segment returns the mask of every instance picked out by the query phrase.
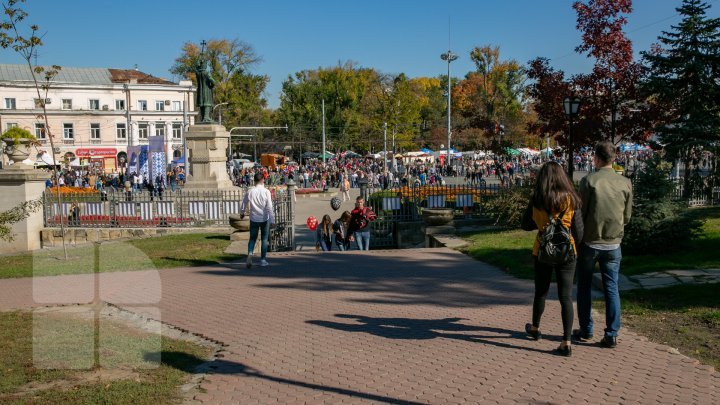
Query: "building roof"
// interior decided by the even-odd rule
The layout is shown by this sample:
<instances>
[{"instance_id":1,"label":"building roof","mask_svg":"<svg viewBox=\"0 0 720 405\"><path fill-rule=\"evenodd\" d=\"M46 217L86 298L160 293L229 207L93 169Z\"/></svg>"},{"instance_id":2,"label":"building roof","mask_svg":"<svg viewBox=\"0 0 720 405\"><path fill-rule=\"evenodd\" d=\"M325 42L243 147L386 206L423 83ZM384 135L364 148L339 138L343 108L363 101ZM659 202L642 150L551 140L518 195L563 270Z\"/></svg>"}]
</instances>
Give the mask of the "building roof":
<instances>
[{"instance_id":1,"label":"building roof","mask_svg":"<svg viewBox=\"0 0 720 405\"><path fill-rule=\"evenodd\" d=\"M138 84L156 84L171 85L176 83L160 78L148 74L137 70L127 69L107 69L110 72L112 83L126 83L132 80L136 80Z\"/></svg>"},{"instance_id":2,"label":"building roof","mask_svg":"<svg viewBox=\"0 0 720 405\"><path fill-rule=\"evenodd\" d=\"M173 85L174 83L136 70L124 69L95 68L73 67L62 67L58 74L53 80L54 83L75 84L108 85L123 83L134 80L139 84L152 84ZM27 65L15 64L0 64L0 82L32 82L32 77L31 72ZM44 78L41 74L39 80L43 82Z\"/></svg>"}]
</instances>

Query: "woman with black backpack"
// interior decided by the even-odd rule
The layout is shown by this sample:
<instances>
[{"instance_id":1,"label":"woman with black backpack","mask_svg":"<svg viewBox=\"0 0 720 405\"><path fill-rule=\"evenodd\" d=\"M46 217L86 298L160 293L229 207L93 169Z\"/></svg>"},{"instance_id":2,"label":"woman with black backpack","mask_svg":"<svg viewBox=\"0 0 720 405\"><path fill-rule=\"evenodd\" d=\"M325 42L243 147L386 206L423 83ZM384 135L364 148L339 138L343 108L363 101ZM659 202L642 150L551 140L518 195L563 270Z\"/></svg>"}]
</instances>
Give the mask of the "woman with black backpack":
<instances>
[{"instance_id":1,"label":"woman with black backpack","mask_svg":"<svg viewBox=\"0 0 720 405\"><path fill-rule=\"evenodd\" d=\"M522 228L527 231L538 230L533 249L535 273L535 292L533 306L532 323L525 326L526 333L535 340L539 340L541 336L539 328L542 315L544 311L546 298L550 286L552 274L555 273L558 286L558 295L561 306L563 327L563 342L553 353L564 356L571 356L571 337L573 321L573 306L571 296L577 256L576 241L580 244L583 234L583 224L581 210L581 200L561 165L555 162L548 162L542 166L537 176L535 189L522 220Z\"/></svg>"}]
</instances>

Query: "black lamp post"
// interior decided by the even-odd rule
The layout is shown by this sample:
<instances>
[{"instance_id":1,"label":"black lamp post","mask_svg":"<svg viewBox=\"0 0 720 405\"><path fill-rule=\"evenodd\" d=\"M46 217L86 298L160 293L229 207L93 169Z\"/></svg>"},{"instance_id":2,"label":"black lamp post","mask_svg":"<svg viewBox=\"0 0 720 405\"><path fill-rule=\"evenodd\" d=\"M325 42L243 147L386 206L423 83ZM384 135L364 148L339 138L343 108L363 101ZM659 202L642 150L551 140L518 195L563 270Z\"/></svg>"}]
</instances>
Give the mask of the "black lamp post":
<instances>
[{"instance_id":1,"label":"black lamp post","mask_svg":"<svg viewBox=\"0 0 720 405\"><path fill-rule=\"evenodd\" d=\"M573 131L573 119L578 115L581 103L581 99L572 95L565 98L563 102L564 113L568 117L569 121L568 142L568 175L572 183L573 180L574 165L572 129Z\"/></svg>"}]
</instances>

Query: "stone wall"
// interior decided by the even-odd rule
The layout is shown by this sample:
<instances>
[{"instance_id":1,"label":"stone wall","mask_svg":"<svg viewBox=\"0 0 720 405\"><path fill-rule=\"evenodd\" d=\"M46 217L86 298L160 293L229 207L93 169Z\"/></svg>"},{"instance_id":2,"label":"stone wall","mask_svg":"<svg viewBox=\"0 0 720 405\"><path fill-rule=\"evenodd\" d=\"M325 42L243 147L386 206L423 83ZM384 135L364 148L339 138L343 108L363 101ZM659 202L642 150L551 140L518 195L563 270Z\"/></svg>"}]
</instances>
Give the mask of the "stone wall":
<instances>
[{"instance_id":1,"label":"stone wall","mask_svg":"<svg viewBox=\"0 0 720 405\"><path fill-rule=\"evenodd\" d=\"M211 233L230 234L231 228L216 227L214 228L65 228L65 243L71 245L76 245L97 242L102 242L126 239L137 239L174 234L193 233ZM62 246L62 231L58 228L45 228L40 231L42 247L53 247Z\"/></svg>"}]
</instances>

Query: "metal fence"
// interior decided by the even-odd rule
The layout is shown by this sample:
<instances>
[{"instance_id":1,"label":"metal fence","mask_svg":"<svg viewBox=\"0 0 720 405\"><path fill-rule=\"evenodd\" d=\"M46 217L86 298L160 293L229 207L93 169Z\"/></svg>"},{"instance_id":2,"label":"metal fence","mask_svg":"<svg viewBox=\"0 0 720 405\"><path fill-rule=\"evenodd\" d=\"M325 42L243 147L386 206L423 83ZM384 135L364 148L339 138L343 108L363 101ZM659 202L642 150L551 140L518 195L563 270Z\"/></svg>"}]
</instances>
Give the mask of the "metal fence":
<instances>
[{"instance_id":1,"label":"metal fence","mask_svg":"<svg viewBox=\"0 0 720 405\"><path fill-rule=\"evenodd\" d=\"M483 204L487 198L507 189L497 184L488 185L484 183L479 185L436 185L397 187L368 193L367 204L377 215L377 220L371 223L371 246L375 248L394 248L397 240L397 224L401 222L423 222L422 209L448 208L453 210L453 217L467 219L480 218L484 216Z\"/></svg>"},{"instance_id":2,"label":"metal fence","mask_svg":"<svg viewBox=\"0 0 720 405\"><path fill-rule=\"evenodd\" d=\"M53 228L62 226L89 228L137 228L160 227L198 227L229 226L228 217L233 214L239 214L242 201L247 189L239 188L235 190L201 191L170 191L160 194L153 194L147 191L129 192L110 190L106 192L76 193L64 193L60 196L49 190L43 194L44 218L45 227ZM270 248L275 251L288 250L293 249L293 202L289 192L286 188L271 189L273 199L276 222L270 236Z\"/></svg>"},{"instance_id":3,"label":"metal fence","mask_svg":"<svg viewBox=\"0 0 720 405\"><path fill-rule=\"evenodd\" d=\"M707 178L703 184L696 184L688 196L685 196L685 187L684 180L680 178L674 178L672 179L675 184L674 197L678 200L686 200L689 206L693 207L704 206L720 205L720 187L712 181L712 178Z\"/></svg>"}]
</instances>

